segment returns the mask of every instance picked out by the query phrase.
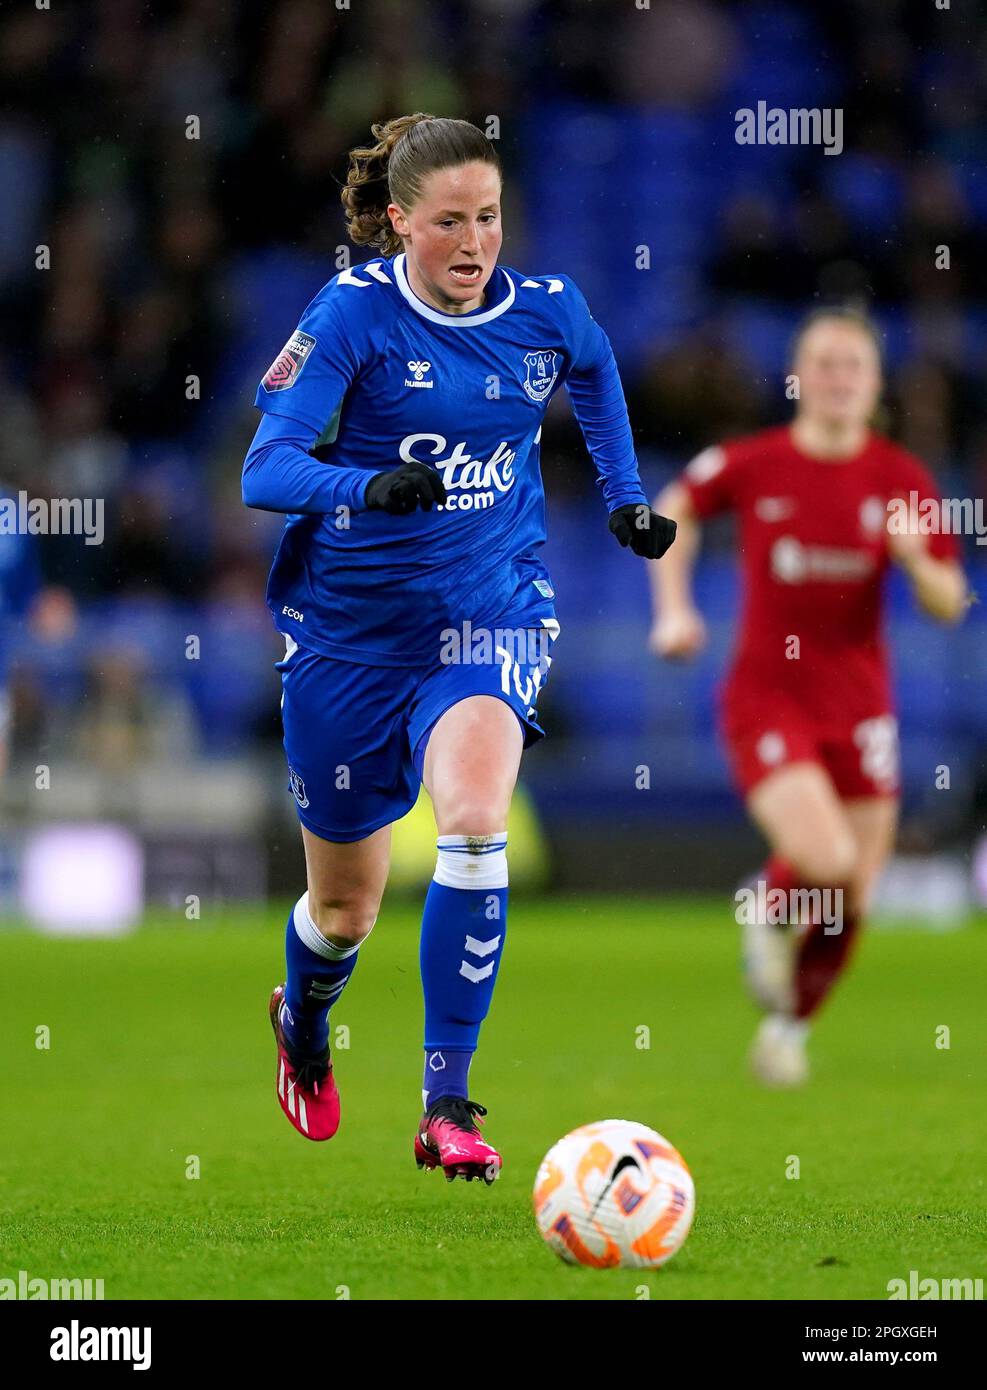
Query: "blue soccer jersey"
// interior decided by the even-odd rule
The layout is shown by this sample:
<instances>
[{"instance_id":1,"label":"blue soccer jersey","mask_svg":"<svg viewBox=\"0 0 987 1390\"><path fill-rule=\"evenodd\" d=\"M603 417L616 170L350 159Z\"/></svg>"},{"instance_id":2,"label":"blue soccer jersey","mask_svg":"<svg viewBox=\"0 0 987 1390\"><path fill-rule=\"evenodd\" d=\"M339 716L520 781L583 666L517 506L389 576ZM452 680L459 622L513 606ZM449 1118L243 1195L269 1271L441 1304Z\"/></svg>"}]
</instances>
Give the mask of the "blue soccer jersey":
<instances>
[{"instance_id":1,"label":"blue soccer jersey","mask_svg":"<svg viewBox=\"0 0 987 1390\"><path fill-rule=\"evenodd\" d=\"M23 622L41 587L41 577L37 537L14 532L0 535L0 686L6 683L9 673L12 646L18 626ZM12 501L5 489L0 488L0 499Z\"/></svg>"},{"instance_id":2,"label":"blue soccer jersey","mask_svg":"<svg viewBox=\"0 0 987 1390\"><path fill-rule=\"evenodd\" d=\"M545 537L545 506L538 447L547 402L565 383L592 456L608 513L628 503L645 503L623 395L610 344L574 283L565 276L527 277L505 266L495 269L482 307L464 315L448 315L421 301L408 284L403 253L341 272L315 297L258 388L255 402L265 415L244 465L243 492L246 505L289 513L268 585L268 600L278 629L322 655L373 665L412 666L434 657L444 630L495 621L507 611L529 610L533 624L553 614L551 580L538 554ZM439 470L448 501L428 511L398 517L364 507L365 487L373 474L415 460Z\"/></svg>"}]
</instances>

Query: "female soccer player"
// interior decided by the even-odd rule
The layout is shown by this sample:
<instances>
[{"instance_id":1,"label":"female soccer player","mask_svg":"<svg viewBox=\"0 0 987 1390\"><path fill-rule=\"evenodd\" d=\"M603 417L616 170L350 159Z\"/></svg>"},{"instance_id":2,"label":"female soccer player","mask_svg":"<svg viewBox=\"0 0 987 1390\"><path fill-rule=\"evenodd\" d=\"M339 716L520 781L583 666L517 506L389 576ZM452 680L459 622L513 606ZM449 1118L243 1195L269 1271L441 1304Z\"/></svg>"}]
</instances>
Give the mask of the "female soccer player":
<instances>
[{"instance_id":1,"label":"female soccer player","mask_svg":"<svg viewBox=\"0 0 987 1390\"><path fill-rule=\"evenodd\" d=\"M894 841L899 796L897 730L881 628L881 585L890 560L905 569L920 607L943 623L958 622L966 606L966 585L951 535L898 532L890 523L889 499L933 498L932 482L917 460L869 427L882 387L879 341L867 319L851 311L826 308L811 315L795 339L792 368L800 388L794 423L706 450L662 494L656 506L679 522L679 541L665 565L650 568L655 607L651 646L663 658L689 658L705 645L704 623L692 600L691 579L703 519L728 510L737 512L743 577L743 613L732 666L723 694L720 722L735 776L749 812L772 848L760 901L772 908L750 924L744 940L748 982L764 1014L751 1054L753 1070L766 1084L795 1085L807 1078L805 1043L808 1023L844 967L877 875ZM794 933L778 922L778 902L811 903L815 909ZM819 891L792 899L799 888Z\"/></svg>"},{"instance_id":2,"label":"female soccer player","mask_svg":"<svg viewBox=\"0 0 987 1390\"><path fill-rule=\"evenodd\" d=\"M391 823L408 813L423 781L438 824L437 864L424 906L420 951L425 1017L424 1113L413 1144L419 1166L492 1182L502 1161L476 1128L485 1109L469 1098L468 1072L494 988L505 939L508 879L505 826L522 750L543 736L535 710L558 630L550 578L538 554L546 533L538 445L547 402L564 382L596 468L613 535L640 556L657 559L670 546L676 527L651 511L641 487L622 390L609 341L566 276L529 277L499 265L501 170L492 144L470 123L418 113L373 126L374 146L352 150L343 198L352 241L379 248L372 260L336 275L313 300L257 390L256 405L265 413L242 470L245 504L288 514L269 582L268 601L287 648L282 663L284 741L306 855L307 887L286 924L287 979L271 996L279 1104L294 1127L311 1140L329 1139L339 1126L339 1102L329 1054L327 1014L347 984L361 945L376 920L387 876Z\"/></svg>"}]
</instances>

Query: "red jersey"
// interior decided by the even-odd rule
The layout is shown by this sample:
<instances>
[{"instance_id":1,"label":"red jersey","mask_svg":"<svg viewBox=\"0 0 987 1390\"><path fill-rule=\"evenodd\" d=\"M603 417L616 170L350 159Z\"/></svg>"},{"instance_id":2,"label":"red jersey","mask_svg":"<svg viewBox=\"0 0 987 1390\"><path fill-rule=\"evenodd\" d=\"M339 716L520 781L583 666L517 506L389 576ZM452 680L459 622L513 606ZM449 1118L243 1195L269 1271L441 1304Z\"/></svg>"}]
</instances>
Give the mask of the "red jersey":
<instances>
[{"instance_id":1,"label":"red jersey","mask_svg":"<svg viewBox=\"0 0 987 1390\"><path fill-rule=\"evenodd\" d=\"M839 460L810 457L796 446L786 425L708 449L691 463L682 477L700 519L731 509L737 513L743 584L742 616L731 669L724 692L724 707L734 719L744 718L774 701L792 702L821 728L839 730L893 708L882 620L882 587L888 565L887 504L890 498L941 497L919 460L881 435L872 434L857 455ZM928 535L929 552L940 558L957 556L955 538L947 533Z\"/></svg>"}]
</instances>

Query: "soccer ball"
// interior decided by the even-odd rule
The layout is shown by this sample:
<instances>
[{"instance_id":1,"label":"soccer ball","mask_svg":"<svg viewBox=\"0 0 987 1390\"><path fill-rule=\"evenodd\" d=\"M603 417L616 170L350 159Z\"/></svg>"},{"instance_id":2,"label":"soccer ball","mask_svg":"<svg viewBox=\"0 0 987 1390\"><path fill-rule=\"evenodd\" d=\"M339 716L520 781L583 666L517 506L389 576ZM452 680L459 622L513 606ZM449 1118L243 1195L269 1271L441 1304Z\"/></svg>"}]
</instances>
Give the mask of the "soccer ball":
<instances>
[{"instance_id":1,"label":"soccer ball","mask_svg":"<svg viewBox=\"0 0 987 1390\"><path fill-rule=\"evenodd\" d=\"M608 1120L580 1127L564 1137L546 1155L538 1171L533 1194L535 1216L541 1236L564 1261L600 1268L620 1267L655 1268L666 1262L682 1246L692 1223L695 1202L693 1180L679 1152L658 1133L636 1122Z\"/></svg>"}]
</instances>

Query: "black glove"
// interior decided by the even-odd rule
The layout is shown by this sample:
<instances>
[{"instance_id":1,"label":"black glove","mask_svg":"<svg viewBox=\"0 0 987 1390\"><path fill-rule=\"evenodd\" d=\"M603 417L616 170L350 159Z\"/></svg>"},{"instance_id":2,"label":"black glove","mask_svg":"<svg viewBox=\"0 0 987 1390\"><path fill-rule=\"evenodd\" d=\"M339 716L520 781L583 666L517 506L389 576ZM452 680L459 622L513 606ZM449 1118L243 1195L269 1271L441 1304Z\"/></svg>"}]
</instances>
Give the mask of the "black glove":
<instances>
[{"instance_id":1,"label":"black glove","mask_svg":"<svg viewBox=\"0 0 987 1390\"><path fill-rule=\"evenodd\" d=\"M396 469L375 474L367 486L365 493L365 504L368 509L381 509L393 515L408 515L420 505L423 511L430 511L434 502L444 503L448 495L437 470L417 461L401 465Z\"/></svg>"},{"instance_id":2,"label":"black glove","mask_svg":"<svg viewBox=\"0 0 987 1390\"><path fill-rule=\"evenodd\" d=\"M656 513L643 504L628 504L616 509L609 517L609 527L623 548L629 545L636 555L650 559L657 559L664 555L674 541L677 530L677 522Z\"/></svg>"}]
</instances>

